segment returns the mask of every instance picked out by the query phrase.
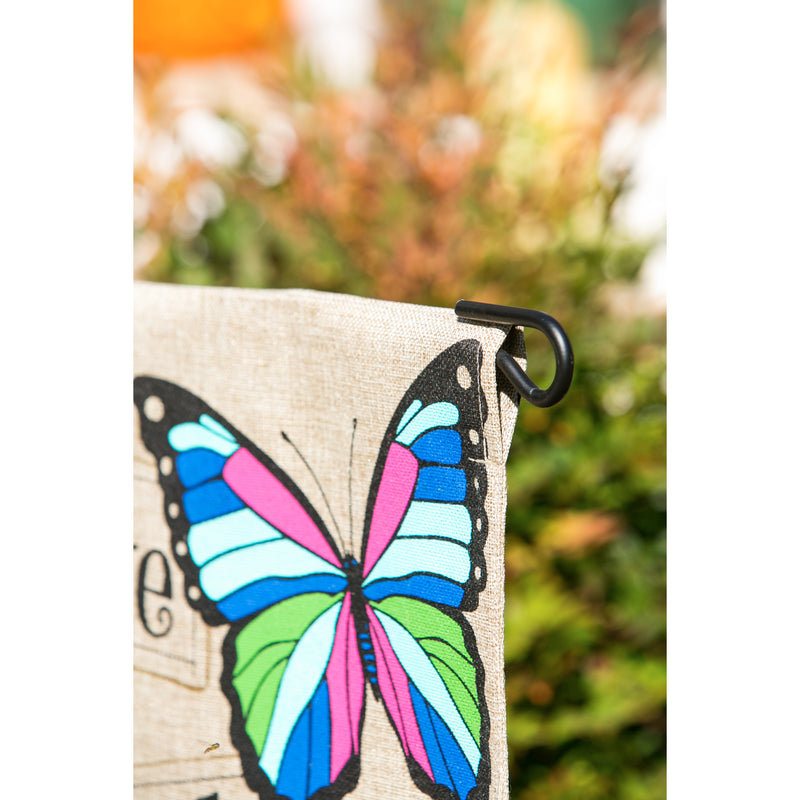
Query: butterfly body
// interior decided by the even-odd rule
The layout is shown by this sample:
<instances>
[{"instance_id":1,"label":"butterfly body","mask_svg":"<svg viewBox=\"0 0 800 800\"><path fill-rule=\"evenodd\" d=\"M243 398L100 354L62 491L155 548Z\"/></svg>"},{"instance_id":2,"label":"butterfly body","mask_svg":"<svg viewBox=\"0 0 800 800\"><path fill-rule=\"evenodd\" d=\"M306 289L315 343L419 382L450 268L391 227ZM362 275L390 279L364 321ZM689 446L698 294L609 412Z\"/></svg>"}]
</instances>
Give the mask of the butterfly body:
<instances>
[{"instance_id":1,"label":"butterfly body","mask_svg":"<svg viewBox=\"0 0 800 800\"><path fill-rule=\"evenodd\" d=\"M462 612L475 608L486 579L483 547L488 528L482 426L486 411L479 383L480 346L465 339L435 358L408 389L387 427L369 489L359 555L335 540L319 513L284 470L201 399L177 385L156 378L138 377L133 387L145 444L156 457L175 557L185 574L187 599L209 624L230 626L223 645L222 688L232 707L231 737L240 754L247 784L263 798L340 798L357 785L363 751L371 748L364 727L367 685L386 710L417 787L436 799L478 800L489 795L489 719L483 692L484 673L474 634ZM163 414L154 419L146 410L151 396L162 402Z\"/></svg>"},{"instance_id":2,"label":"butterfly body","mask_svg":"<svg viewBox=\"0 0 800 800\"><path fill-rule=\"evenodd\" d=\"M348 582L343 603L347 600L353 620L353 625L356 635L357 651L360 658L365 680L372 684L377 683L375 657L372 646L368 618L366 612L366 601L362 591L363 573L360 565L351 554L344 554L343 565Z\"/></svg>"}]
</instances>

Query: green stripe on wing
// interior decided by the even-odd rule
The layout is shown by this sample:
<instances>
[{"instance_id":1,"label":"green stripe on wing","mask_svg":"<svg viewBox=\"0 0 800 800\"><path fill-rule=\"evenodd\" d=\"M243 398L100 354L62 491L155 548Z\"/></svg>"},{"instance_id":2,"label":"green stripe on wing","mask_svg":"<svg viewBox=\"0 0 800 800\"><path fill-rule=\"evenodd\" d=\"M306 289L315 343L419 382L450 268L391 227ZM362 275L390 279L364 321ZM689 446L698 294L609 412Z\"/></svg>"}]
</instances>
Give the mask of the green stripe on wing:
<instances>
[{"instance_id":1,"label":"green stripe on wing","mask_svg":"<svg viewBox=\"0 0 800 800\"><path fill-rule=\"evenodd\" d=\"M476 672L473 660L467 650L462 628L454 619L430 604L413 598L394 596L370 605L394 619L408 631L422 648L444 683L458 711L475 742L479 744L481 723Z\"/></svg>"},{"instance_id":2,"label":"green stripe on wing","mask_svg":"<svg viewBox=\"0 0 800 800\"><path fill-rule=\"evenodd\" d=\"M236 664L233 671L233 684L240 699L247 733L258 753L262 752L271 721L276 699L287 663L299 640L312 623L330 607L341 600L342 594L311 593L287 599L265 610L245 626L236 638Z\"/></svg>"}]
</instances>

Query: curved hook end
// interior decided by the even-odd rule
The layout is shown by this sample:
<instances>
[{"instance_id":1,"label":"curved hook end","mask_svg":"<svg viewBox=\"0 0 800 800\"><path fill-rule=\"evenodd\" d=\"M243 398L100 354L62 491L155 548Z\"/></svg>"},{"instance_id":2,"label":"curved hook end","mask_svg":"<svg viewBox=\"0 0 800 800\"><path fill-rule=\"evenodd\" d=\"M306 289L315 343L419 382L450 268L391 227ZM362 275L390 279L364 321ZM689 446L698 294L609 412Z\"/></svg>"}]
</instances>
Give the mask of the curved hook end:
<instances>
[{"instance_id":1,"label":"curved hook end","mask_svg":"<svg viewBox=\"0 0 800 800\"><path fill-rule=\"evenodd\" d=\"M455 305L455 313L460 317L479 321L499 323L505 325L529 327L540 331L546 335L554 351L556 362L556 373L551 385L546 389L542 389L535 384L509 353L501 349L497 352L496 362L523 398L535 406L545 408L557 404L566 394L571 384L574 372L574 358L570 340L560 323L548 314L533 310L461 300Z\"/></svg>"}]
</instances>

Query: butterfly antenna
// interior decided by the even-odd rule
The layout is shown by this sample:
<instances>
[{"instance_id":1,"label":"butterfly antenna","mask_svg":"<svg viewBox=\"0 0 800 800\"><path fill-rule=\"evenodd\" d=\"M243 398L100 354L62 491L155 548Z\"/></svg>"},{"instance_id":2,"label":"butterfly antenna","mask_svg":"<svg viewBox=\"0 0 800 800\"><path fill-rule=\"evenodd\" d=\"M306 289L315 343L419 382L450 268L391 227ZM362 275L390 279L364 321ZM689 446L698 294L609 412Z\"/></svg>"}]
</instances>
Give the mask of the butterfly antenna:
<instances>
[{"instance_id":1,"label":"butterfly antenna","mask_svg":"<svg viewBox=\"0 0 800 800\"><path fill-rule=\"evenodd\" d=\"M285 432L281 430L281 435L293 448L313 478L321 494L329 513L338 534L339 542L340 547L344 550L345 546L343 537L326 495L316 475L306 459L295 444Z\"/></svg>"},{"instance_id":2,"label":"butterfly antenna","mask_svg":"<svg viewBox=\"0 0 800 800\"><path fill-rule=\"evenodd\" d=\"M349 504L350 549L351 554L355 552L354 543L353 521L352 502L352 481L353 463L354 443L357 421L356 417L353 420L353 429L351 439L349 466L349 480L348 484Z\"/></svg>"}]
</instances>

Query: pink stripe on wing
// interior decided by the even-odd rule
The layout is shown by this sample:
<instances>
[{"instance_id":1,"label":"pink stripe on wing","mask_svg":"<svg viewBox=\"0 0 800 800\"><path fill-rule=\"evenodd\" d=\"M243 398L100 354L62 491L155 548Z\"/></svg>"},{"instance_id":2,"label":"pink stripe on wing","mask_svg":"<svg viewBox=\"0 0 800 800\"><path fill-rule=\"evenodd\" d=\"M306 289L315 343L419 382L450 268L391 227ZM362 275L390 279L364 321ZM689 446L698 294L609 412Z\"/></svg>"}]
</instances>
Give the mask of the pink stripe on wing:
<instances>
[{"instance_id":1,"label":"pink stripe on wing","mask_svg":"<svg viewBox=\"0 0 800 800\"><path fill-rule=\"evenodd\" d=\"M433 772L424 746L414 710L409 688L408 678L394 653L386 633L368 603L366 607L376 660L378 685L387 710L395 725L406 755L411 755L433 781Z\"/></svg>"},{"instance_id":2,"label":"pink stripe on wing","mask_svg":"<svg viewBox=\"0 0 800 800\"><path fill-rule=\"evenodd\" d=\"M342 565L323 534L296 498L269 470L248 451L242 447L229 458L223 470L223 478L237 496L264 519L291 539L337 567Z\"/></svg>"},{"instance_id":3,"label":"pink stripe on wing","mask_svg":"<svg viewBox=\"0 0 800 800\"><path fill-rule=\"evenodd\" d=\"M394 442L390 447L384 467L376 498L371 521L363 567L365 578L386 548L401 522L411 499L418 473L418 463L416 457L406 448Z\"/></svg>"},{"instance_id":4,"label":"pink stripe on wing","mask_svg":"<svg viewBox=\"0 0 800 800\"><path fill-rule=\"evenodd\" d=\"M358 653L355 626L351 611L351 595L348 591L345 595L337 624L332 651L326 673L329 692L331 730L330 783L334 782L351 756L358 751L359 726L364 698L364 676Z\"/></svg>"}]
</instances>

